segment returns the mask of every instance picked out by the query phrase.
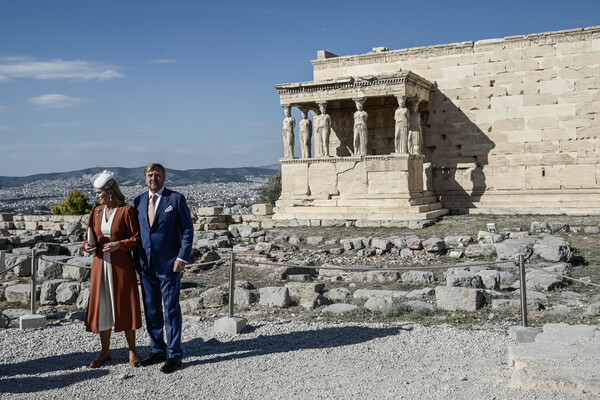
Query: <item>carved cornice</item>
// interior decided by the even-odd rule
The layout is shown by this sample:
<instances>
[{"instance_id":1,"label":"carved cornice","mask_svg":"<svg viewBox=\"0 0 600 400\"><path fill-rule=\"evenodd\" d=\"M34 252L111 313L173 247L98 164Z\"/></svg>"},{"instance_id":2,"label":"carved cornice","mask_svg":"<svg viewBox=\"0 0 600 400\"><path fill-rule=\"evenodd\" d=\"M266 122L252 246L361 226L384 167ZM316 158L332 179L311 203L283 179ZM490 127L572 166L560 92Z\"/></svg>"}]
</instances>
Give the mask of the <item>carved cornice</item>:
<instances>
[{"instance_id":1,"label":"carved cornice","mask_svg":"<svg viewBox=\"0 0 600 400\"><path fill-rule=\"evenodd\" d=\"M430 91L435 87L432 83L410 71L375 75L342 77L328 80L281 84L276 85L282 104L289 104L324 101L342 99L352 99L358 97L401 95L407 95L417 97L422 100L428 100Z\"/></svg>"},{"instance_id":2,"label":"carved cornice","mask_svg":"<svg viewBox=\"0 0 600 400\"><path fill-rule=\"evenodd\" d=\"M600 26L582 28L524 35L510 36L505 38L447 44L420 47L357 55L336 57L311 61L315 70L370 64L389 63L406 60L412 58L426 58L457 54L465 54L484 51L531 47L533 45L553 45L557 43L582 41L600 38Z\"/></svg>"}]
</instances>

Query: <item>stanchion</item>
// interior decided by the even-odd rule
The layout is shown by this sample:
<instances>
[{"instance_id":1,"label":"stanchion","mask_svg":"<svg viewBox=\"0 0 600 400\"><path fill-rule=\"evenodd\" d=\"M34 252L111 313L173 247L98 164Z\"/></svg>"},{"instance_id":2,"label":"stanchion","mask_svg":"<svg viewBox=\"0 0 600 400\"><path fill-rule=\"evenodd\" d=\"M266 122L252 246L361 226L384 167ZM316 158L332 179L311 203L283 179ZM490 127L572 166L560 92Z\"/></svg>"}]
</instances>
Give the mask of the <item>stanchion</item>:
<instances>
[{"instance_id":1,"label":"stanchion","mask_svg":"<svg viewBox=\"0 0 600 400\"><path fill-rule=\"evenodd\" d=\"M233 318L234 293L235 289L235 261L233 251L230 254L230 269L229 292L228 315L229 318Z\"/></svg>"},{"instance_id":2,"label":"stanchion","mask_svg":"<svg viewBox=\"0 0 600 400\"><path fill-rule=\"evenodd\" d=\"M526 277L524 259L522 253L519 257L520 284L521 297L521 306L522 326L527 328L527 307L526 284Z\"/></svg>"},{"instance_id":3,"label":"stanchion","mask_svg":"<svg viewBox=\"0 0 600 400\"><path fill-rule=\"evenodd\" d=\"M524 256L520 253L519 258L520 290L522 326L514 326L509 328L509 334L517 343L525 343L534 342L536 336L541 332L536 328L532 327L528 327L527 314L526 278Z\"/></svg>"},{"instance_id":4,"label":"stanchion","mask_svg":"<svg viewBox=\"0 0 600 400\"><path fill-rule=\"evenodd\" d=\"M235 282L235 255L233 251L230 254L230 268L229 291L228 317L221 318L215 321L214 327L215 331L225 333L236 334L241 332L245 327L247 322L245 318L238 317L234 317L233 314Z\"/></svg>"},{"instance_id":5,"label":"stanchion","mask_svg":"<svg viewBox=\"0 0 600 400\"><path fill-rule=\"evenodd\" d=\"M30 314L20 317L20 329L41 328L45 328L47 323L45 315L40 315L36 314L36 281L38 258L37 253L37 249L33 248L31 255L31 281Z\"/></svg>"}]
</instances>

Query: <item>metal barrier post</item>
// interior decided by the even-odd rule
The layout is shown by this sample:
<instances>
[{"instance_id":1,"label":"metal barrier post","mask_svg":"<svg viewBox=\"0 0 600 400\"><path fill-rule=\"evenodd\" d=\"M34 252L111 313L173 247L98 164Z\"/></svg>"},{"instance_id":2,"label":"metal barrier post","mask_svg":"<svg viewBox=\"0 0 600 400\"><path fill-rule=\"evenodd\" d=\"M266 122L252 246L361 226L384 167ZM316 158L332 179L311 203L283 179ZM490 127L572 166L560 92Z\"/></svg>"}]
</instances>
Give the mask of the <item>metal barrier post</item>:
<instances>
[{"instance_id":1,"label":"metal barrier post","mask_svg":"<svg viewBox=\"0 0 600 400\"><path fill-rule=\"evenodd\" d=\"M519 257L520 282L521 298L521 303L522 325L523 327L527 327L527 307L526 284L525 267L524 260L524 256L521 254Z\"/></svg>"},{"instance_id":2,"label":"metal barrier post","mask_svg":"<svg viewBox=\"0 0 600 400\"><path fill-rule=\"evenodd\" d=\"M234 269L235 267L235 260L234 253L233 250L230 254L230 274L229 291L228 314L228 318L233 318L234 291L235 281L234 275L235 273Z\"/></svg>"},{"instance_id":3,"label":"metal barrier post","mask_svg":"<svg viewBox=\"0 0 600 400\"><path fill-rule=\"evenodd\" d=\"M240 333L246 326L247 322L245 318L239 317L233 317L235 281L235 255L233 251L230 254L230 270L229 293L228 317L223 317L215 321L214 327L215 331L220 332L234 334Z\"/></svg>"},{"instance_id":4,"label":"metal barrier post","mask_svg":"<svg viewBox=\"0 0 600 400\"><path fill-rule=\"evenodd\" d=\"M31 262L31 297L30 314L32 315L36 314L36 285L37 265L38 261L37 254L37 249L33 248L31 256L32 257Z\"/></svg>"},{"instance_id":5,"label":"metal barrier post","mask_svg":"<svg viewBox=\"0 0 600 400\"><path fill-rule=\"evenodd\" d=\"M36 315L36 279L38 262L37 249L33 248L31 255L31 298L30 315L25 315L20 317L20 329L38 328L42 328L46 327L46 315Z\"/></svg>"}]
</instances>

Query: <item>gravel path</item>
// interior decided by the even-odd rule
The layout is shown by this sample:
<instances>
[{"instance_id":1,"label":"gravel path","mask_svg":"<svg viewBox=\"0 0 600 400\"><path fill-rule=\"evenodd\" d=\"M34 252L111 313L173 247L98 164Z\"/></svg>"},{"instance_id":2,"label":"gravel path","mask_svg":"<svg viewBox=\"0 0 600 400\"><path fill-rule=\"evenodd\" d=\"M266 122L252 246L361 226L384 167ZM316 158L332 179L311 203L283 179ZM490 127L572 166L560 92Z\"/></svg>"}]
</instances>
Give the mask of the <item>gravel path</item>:
<instances>
[{"instance_id":1,"label":"gravel path","mask_svg":"<svg viewBox=\"0 0 600 400\"><path fill-rule=\"evenodd\" d=\"M100 369L91 369L86 366L98 355L99 341L97 335L85 332L82 322L57 322L41 330L0 329L0 397L15 399L27 398L62 399L80 398L135 399L191 398L212 399L533 399L592 399L594 395L577 395L559 392L533 391L509 387L512 368L507 363L507 350L512 341L504 330L469 330L446 326L426 327L411 323L374 324L356 323L335 324L298 322L289 320L253 321L243 334L236 336L214 334L211 323L184 316L184 367L170 375L161 374L159 365L135 368L126 364L127 352L123 334L113 334L113 360ZM143 329L139 331L138 342L142 356L149 352L149 338Z\"/></svg>"}]
</instances>

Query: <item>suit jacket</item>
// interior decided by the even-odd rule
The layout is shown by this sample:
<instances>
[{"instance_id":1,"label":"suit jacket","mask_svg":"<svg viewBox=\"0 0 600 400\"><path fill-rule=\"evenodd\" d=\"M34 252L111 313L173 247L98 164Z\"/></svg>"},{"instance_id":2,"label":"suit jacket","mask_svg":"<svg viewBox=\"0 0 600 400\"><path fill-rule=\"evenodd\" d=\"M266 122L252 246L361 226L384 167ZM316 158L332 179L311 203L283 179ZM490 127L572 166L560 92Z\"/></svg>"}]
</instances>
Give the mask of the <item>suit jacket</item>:
<instances>
[{"instance_id":1,"label":"suit jacket","mask_svg":"<svg viewBox=\"0 0 600 400\"><path fill-rule=\"evenodd\" d=\"M165 274L172 273L176 258L189 262L191 254L193 241L193 222L185 198L182 194L164 188L161 199L155 212L155 217L151 228L148 217L149 196L147 191L136 198L134 204L137 211L141 234L141 246L138 250L137 255L141 270L149 271L151 261L157 274Z\"/></svg>"}]
</instances>

